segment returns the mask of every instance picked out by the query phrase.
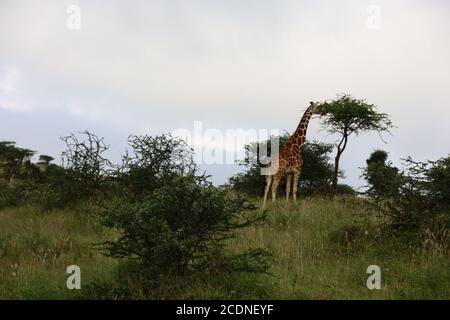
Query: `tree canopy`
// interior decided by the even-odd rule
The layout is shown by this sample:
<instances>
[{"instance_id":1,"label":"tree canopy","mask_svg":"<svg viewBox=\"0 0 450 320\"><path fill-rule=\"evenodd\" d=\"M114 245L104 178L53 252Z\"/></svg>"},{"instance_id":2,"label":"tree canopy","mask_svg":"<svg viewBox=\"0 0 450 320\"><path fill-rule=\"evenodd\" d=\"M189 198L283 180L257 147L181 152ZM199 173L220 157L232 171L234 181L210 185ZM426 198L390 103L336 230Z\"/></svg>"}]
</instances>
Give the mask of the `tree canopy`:
<instances>
[{"instance_id":1,"label":"tree canopy","mask_svg":"<svg viewBox=\"0 0 450 320\"><path fill-rule=\"evenodd\" d=\"M9 141L0 141L0 174L6 182L10 182L15 176L19 174L24 165L25 161L29 160L36 152L29 149L20 148L15 145L15 142Z\"/></svg>"},{"instance_id":2,"label":"tree canopy","mask_svg":"<svg viewBox=\"0 0 450 320\"><path fill-rule=\"evenodd\" d=\"M351 95L344 94L338 95L337 99L319 104L324 108L326 115L322 120L323 127L330 133L338 133L345 137L353 134L358 135L365 132L372 131L382 132L387 131L392 128L392 123L387 114L378 112L376 106L373 104L368 103L363 99L359 99L353 98Z\"/></svg>"},{"instance_id":3,"label":"tree canopy","mask_svg":"<svg viewBox=\"0 0 450 320\"><path fill-rule=\"evenodd\" d=\"M368 183L368 187L366 194L372 197L388 197L396 195L399 191L400 181L399 169L393 166L392 163L387 161L388 157L388 153L383 150L375 150L366 161L367 167L363 169L363 176Z\"/></svg>"},{"instance_id":4,"label":"tree canopy","mask_svg":"<svg viewBox=\"0 0 450 320\"><path fill-rule=\"evenodd\" d=\"M347 94L337 95L337 98L331 101L324 102L316 104L325 110L326 115L322 119L322 127L331 134L338 134L340 137L337 143L337 152L335 158L335 165L332 183L332 189L330 195L333 198L336 193L340 159L347 146L348 138L352 135L358 136L363 133L371 131L375 131L379 133L386 131L387 133L392 126L392 123L387 114L378 112L375 105L368 103L362 99L357 99Z\"/></svg>"}]
</instances>

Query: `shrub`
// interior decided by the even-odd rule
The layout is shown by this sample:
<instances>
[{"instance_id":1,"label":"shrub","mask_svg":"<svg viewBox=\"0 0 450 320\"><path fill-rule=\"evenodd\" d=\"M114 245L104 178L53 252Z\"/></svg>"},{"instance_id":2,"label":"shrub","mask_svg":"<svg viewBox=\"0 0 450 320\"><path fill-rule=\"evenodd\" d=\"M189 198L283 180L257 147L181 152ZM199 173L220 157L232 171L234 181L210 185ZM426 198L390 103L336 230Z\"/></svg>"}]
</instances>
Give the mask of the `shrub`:
<instances>
[{"instance_id":1,"label":"shrub","mask_svg":"<svg viewBox=\"0 0 450 320\"><path fill-rule=\"evenodd\" d=\"M235 230L257 223L266 217L264 213L254 210L255 208L243 199L225 190L214 187L205 175L198 175L190 153L185 153L185 144L181 141L166 135L155 137L133 137L135 156L130 160L125 157L124 169L119 177L127 193L102 213L102 224L119 232L118 239L100 243L106 255L122 259L135 266L129 269L139 273L140 281L145 281L145 288L155 288L163 278L172 275L189 275L198 271L213 270L225 272L235 270L254 272L261 272L267 269L267 251L260 249L252 250L236 255L228 255L225 242L233 236ZM174 156L174 150L184 150L182 157ZM142 178L138 173L149 174Z\"/></svg>"},{"instance_id":2,"label":"shrub","mask_svg":"<svg viewBox=\"0 0 450 320\"><path fill-rule=\"evenodd\" d=\"M37 185L33 181L21 180L15 180L9 183L4 183L6 182L0 180L0 208L5 207L16 206L21 205L32 202L34 200L34 196L37 189Z\"/></svg>"},{"instance_id":3,"label":"shrub","mask_svg":"<svg viewBox=\"0 0 450 320\"><path fill-rule=\"evenodd\" d=\"M436 161L420 162L415 162L410 158L406 159L405 170L399 174L399 191L389 197L376 195L371 212L376 212L386 218L388 225L396 230L418 235L423 233L426 229L436 234L444 235L446 230L450 229L450 202L449 197L450 187L450 156Z\"/></svg>"},{"instance_id":4,"label":"shrub","mask_svg":"<svg viewBox=\"0 0 450 320\"><path fill-rule=\"evenodd\" d=\"M16 147L15 142L11 141L0 141L0 178L4 179L8 183L16 179L24 178L23 170L24 170L25 163L29 163L29 159L36 153L34 151L27 149Z\"/></svg>"},{"instance_id":5,"label":"shrub","mask_svg":"<svg viewBox=\"0 0 450 320\"><path fill-rule=\"evenodd\" d=\"M171 184L165 185L153 191L142 200L134 203L122 202L112 208L107 210L103 216L104 225L120 230L120 236L117 240L104 243L108 255L119 258L129 258L136 259L143 268L155 275L165 273L183 274L191 270L201 269L221 259L221 253L225 240L232 237L231 230L244 227L263 218L260 214L249 214L251 210L242 199L230 196L228 192L216 188L210 185L206 185L192 177L178 177L173 180Z\"/></svg>"},{"instance_id":6,"label":"shrub","mask_svg":"<svg viewBox=\"0 0 450 320\"><path fill-rule=\"evenodd\" d=\"M343 196L353 196L357 194L357 193L351 186L344 184L338 184L336 188L336 195Z\"/></svg>"},{"instance_id":7,"label":"shrub","mask_svg":"<svg viewBox=\"0 0 450 320\"><path fill-rule=\"evenodd\" d=\"M363 169L363 173L362 175L368 183L368 188L365 194L371 197L385 197L394 196L399 192L399 188L401 183L398 168L394 167L391 162L387 162L388 154L382 150L375 150L366 161L367 167Z\"/></svg>"},{"instance_id":8,"label":"shrub","mask_svg":"<svg viewBox=\"0 0 450 320\"><path fill-rule=\"evenodd\" d=\"M183 140L173 138L169 135L163 134L155 137L146 135L140 136L131 135L128 139L129 146L131 147L131 152L126 152L122 159L122 164L118 169L116 176L122 187L132 196L140 196L152 191L170 181L175 177L186 175L191 175L195 172L196 167L192 157L192 149L188 147Z\"/></svg>"},{"instance_id":9,"label":"shrub","mask_svg":"<svg viewBox=\"0 0 450 320\"><path fill-rule=\"evenodd\" d=\"M66 149L62 154L62 160L65 171L64 178L66 185L70 184L70 188L72 200L76 201L83 198L92 196L102 190L102 185L107 179L111 169L111 162L104 156L109 147L105 144L103 139L88 131L79 132L81 139L74 134L60 138L66 145Z\"/></svg>"},{"instance_id":10,"label":"shrub","mask_svg":"<svg viewBox=\"0 0 450 320\"><path fill-rule=\"evenodd\" d=\"M302 148L303 167L300 179L300 190L303 195L326 194L328 190L329 183L333 174L333 167L330 163L330 159L329 155L332 150L332 145L314 141L307 141ZM259 161L257 152L258 148L253 144L246 146L247 158L253 162L258 159L258 164L246 164L247 170L233 176L228 180L233 190L253 196L259 196L263 194L265 183L265 176L261 175L261 169L262 165ZM287 134L280 137L280 148L289 137ZM284 176L280 183L280 192L285 189L286 180ZM270 146L270 140L263 143L267 144L267 149L270 154Z\"/></svg>"}]
</instances>

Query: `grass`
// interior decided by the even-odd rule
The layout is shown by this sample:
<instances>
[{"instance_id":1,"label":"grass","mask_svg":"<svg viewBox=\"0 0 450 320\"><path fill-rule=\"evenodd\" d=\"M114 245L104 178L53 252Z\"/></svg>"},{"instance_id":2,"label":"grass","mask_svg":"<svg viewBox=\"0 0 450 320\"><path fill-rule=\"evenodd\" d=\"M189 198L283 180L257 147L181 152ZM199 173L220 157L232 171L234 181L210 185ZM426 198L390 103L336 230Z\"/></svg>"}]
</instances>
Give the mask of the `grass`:
<instances>
[{"instance_id":1,"label":"grass","mask_svg":"<svg viewBox=\"0 0 450 320\"><path fill-rule=\"evenodd\" d=\"M239 299L450 299L450 263L448 255L439 250L423 246L416 248L409 247L399 238L380 236L377 227L380 223L376 218L366 219L361 214L364 209L359 201L348 199L331 202L325 199L302 199L296 204L280 200L268 206L268 220L261 226L246 228L230 241L229 250L237 252L249 247L268 247L273 254L270 275L243 274L199 276L194 279L170 279L160 292L155 292L150 296L154 298ZM60 210L47 213L41 212L32 206L0 210L0 299L62 299L85 298L115 298L110 294L102 295L92 290L93 285L113 283L118 265L116 260L104 256L91 244L112 237L111 232L100 227L95 216L84 208ZM82 289L71 291L66 288L66 267L73 264L81 267ZM379 265L382 273L382 290L369 290L366 286L367 275L366 270L369 265ZM144 298L139 293L139 288L130 288L135 298Z\"/></svg>"}]
</instances>

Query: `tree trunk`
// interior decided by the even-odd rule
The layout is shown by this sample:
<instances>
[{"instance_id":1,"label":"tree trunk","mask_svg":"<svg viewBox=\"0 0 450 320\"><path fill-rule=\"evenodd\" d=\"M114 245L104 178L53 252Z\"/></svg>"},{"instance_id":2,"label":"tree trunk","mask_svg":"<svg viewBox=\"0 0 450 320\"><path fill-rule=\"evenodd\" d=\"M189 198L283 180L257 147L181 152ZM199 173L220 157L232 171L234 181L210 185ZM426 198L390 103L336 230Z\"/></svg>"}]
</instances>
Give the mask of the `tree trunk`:
<instances>
[{"instance_id":1,"label":"tree trunk","mask_svg":"<svg viewBox=\"0 0 450 320\"><path fill-rule=\"evenodd\" d=\"M337 154L335 158L335 164L332 182L332 187L330 195L330 198L333 200L336 194L338 178L339 170L339 163L342 152L341 150L338 150Z\"/></svg>"},{"instance_id":2,"label":"tree trunk","mask_svg":"<svg viewBox=\"0 0 450 320\"><path fill-rule=\"evenodd\" d=\"M337 188L339 169L339 162L342 154L346 147L348 139L347 130L344 130L344 132L343 137L338 145L337 149L337 153L335 159L335 164L332 182L332 188L330 194L330 198L333 200L335 197Z\"/></svg>"}]
</instances>

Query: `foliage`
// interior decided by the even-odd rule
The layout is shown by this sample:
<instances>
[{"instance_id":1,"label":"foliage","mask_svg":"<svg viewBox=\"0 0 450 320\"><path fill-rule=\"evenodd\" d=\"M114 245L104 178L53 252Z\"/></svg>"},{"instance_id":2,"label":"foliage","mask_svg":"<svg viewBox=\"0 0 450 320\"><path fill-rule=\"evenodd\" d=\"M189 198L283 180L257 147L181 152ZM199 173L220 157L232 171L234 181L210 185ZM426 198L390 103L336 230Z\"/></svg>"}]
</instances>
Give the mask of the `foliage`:
<instances>
[{"instance_id":1,"label":"foliage","mask_svg":"<svg viewBox=\"0 0 450 320\"><path fill-rule=\"evenodd\" d=\"M434 162L429 162L424 173L425 177L424 178L425 188L428 192L428 196L435 202L444 206L450 205L450 156L446 156Z\"/></svg>"},{"instance_id":2,"label":"foliage","mask_svg":"<svg viewBox=\"0 0 450 320\"><path fill-rule=\"evenodd\" d=\"M40 196L36 198L36 202L42 209L49 210L57 208L63 208L76 203L83 197L88 196L87 192L79 188L80 183L74 180L72 175L69 174L64 168L54 164L50 164L45 170L45 179L43 183L39 185L39 189L36 193ZM94 196L93 192L89 196Z\"/></svg>"},{"instance_id":3,"label":"foliage","mask_svg":"<svg viewBox=\"0 0 450 320\"><path fill-rule=\"evenodd\" d=\"M4 181L0 180L0 208L11 207L15 206L24 205L32 202L36 199L35 194L36 187L36 183L32 181L22 180L15 180L8 183Z\"/></svg>"},{"instance_id":4,"label":"foliage","mask_svg":"<svg viewBox=\"0 0 450 320\"><path fill-rule=\"evenodd\" d=\"M264 176L261 175L260 167L255 165L248 166L246 171L238 173L229 178L228 182L232 190L251 196L259 196L263 193L265 181Z\"/></svg>"},{"instance_id":5,"label":"foliage","mask_svg":"<svg viewBox=\"0 0 450 320\"><path fill-rule=\"evenodd\" d=\"M0 141L0 177L4 179L8 184L14 178L20 178L24 165L27 162L29 165L29 159L36 153L33 151L28 149L20 148L15 146L15 142L7 141Z\"/></svg>"},{"instance_id":6,"label":"foliage","mask_svg":"<svg viewBox=\"0 0 450 320\"><path fill-rule=\"evenodd\" d=\"M333 146L329 144L313 141L311 142L306 142L303 147L301 152L303 161L303 164L301 176L301 190L307 194L319 193L317 194L326 194L333 174L333 168L330 162L330 153L332 152Z\"/></svg>"},{"instance_id":7,"label":"foliage","mask_svg":"<svg viewBox=\"0 0 450 320\"><path fill-rule=\"evenodd\" d=\"M326 193L326 191L333 173L333 169L330 163L329 153L333 150L331 145L315 141L307 141L302 148L303 167L300 179L300 188L304 194ZM259 144L255 143L246 146L246 164L247 170L232 176L229 180L232 189L253 196L258 196L263 193L265 182L265 178L261 173L261 168L264 166L258 156L260 148L264 148L270 157L271 153L271 148L270 139ZM280 149L289 137L287 133L279 137L279 145ZM282 190L285 183L285 179L282 179L280 186Z\"/></svg>"},{"instance_id":8,"label":"foliage","mask_svg":"<svg viewBox=\"0 0 450 320\"><path fill-rule=\"evenodd\" d=\"M391 162L387 162L388 154L382 150L375 150L366 161L367 167L363 168L363 173L362 175L368 183L368 188L365 194L371 197L387 197L396 195L398 193L401 181L399 174L399 169L393 166Z\"/></svg>"},{"instance_id":9,"label":"foliage","mask_svg":"<svg viewBox=\"0 0 450 320\"><path fill-rule=\"evenodd\" d=\"M48 155L40 155L39 158L40 163L43 163L48 166L49 164L50 166L50 161L51 163L54 159L54 158Z\"/></svg>"},{"instance_id":10,"label":"foliage","mask_svg":"<svg viewBox=\"0 0 450 320\"><path fill-rule=\"evenodd\" d=\"M155 137L146 135L140 136L130 135L128 141L132 152L126 152L122 159L122 163L116 172L116 176L121 185L133 196L140 196L164 185L175 177L186 175L191 175L195 172L196 168L192 155L192 149L188 147L184 141L180 139L176 139L167 134L163 134Z\"/></svg>"},{"instance_id":11,"label":"foliage","mask_svg":"<svg viewBox=\"0 0 450 320\"><path fill-rule=\"evenodd\" d=\"M409 158L405 160L405 169L399 173L399 185L398 192L391 194L388 198L384 195L375 194L375 200L373 204L372 212L376 212L386 218L390 226L397 230L404 231L412 231L419 235L427 230L440 235L448 241L448 231L450 227L450 157L448 156L435 161L416 162Z\"/></svg>"},{"instance_id":12,"label":"foliage","mask_svg":"<svg viewBox=\"0 0 450 320\"><path fill-rule=\"evenodd\" d=\"M87 130L79 133L83 138L79 139L74 133L60 138L66 145L66 150L62 152L62 158L63 166L69 179L71 179L76 186L76 193L75 195L77 199L91 194L100 190L100 185L108 175L111 165L110 161L104 156L109 147L104 143L104 139L99 137Z\"/></svg>"},{"instance_id":13,"label":"foliage","mask_svg":"<svg viewBox=\"0 0 450 320\"><path fill-rule=\"evenodd\" d=\"M144 296L143 283L136 276L131 279L131 272L116 261L94 251L90 243L116 239L117 233L99 227L93 216L88 216L78 207L57 210L44 214L41 209L33 206L11 208L0 210L0 299L193 299L244 299L248 300L275 299L449 299L450 259L438 250L424 250L410 246L399 237L392 237L392 232L379 235L376 231L380 219L374 216L363 219L355 219L360 215L361 207L357 198L347 201L331 201L321 198L309 198L298 204L283 202L269 203L267 220L261 226L242 229L226 246L231 253L241 252L249 247L270 247L273 257L270 261L270 274L206 272L190 277L168 275L162 285ZM365 270L370 263L382 266L382 290L367 290ZM66 265L75 263L81 266L82 290L66 290ZM424 239L423 246L429 249L434 238ZM97 283L103 287L103 292L98 288Z\"/></svg>"},{"instance_id":14,"label":"foliage","mask_svg":"<svg viewBox=\"0 0 450 320\"><path fill-rule=\"evenodd\" d=\"M334 174L332 180L332 187L330 196L335 197L338 180L340 159L347 146L348 140L350 136L354 135L358 136L363 133L373 131L380 133L384 131L388 131L393 126L387 114L377 112L375 105L367 103L365 100L356 99L351 96L346 94L339 95L334 101L321 103L317 104L326 111L326 116L322 118L322 125L330 134L338 134L340 138L337 144L337 152L335 158Z\"/></svg>"},{"instance_id":15,"label":"foliage","mask_svg":"<svg viewBox=\"0 0 450 320\"><path fill-rule=\"evenodd\" d=\"M47 210L64 207L73 204L82 199L94 197L102 191L109 174L110 162L106 159L104 154L108 149L103 140L89 131L80 132L82 139L73 134L61 138L66 144L66 150L62 153L63 167L50 163L55 159L47 155L40 155L39 162L35 164L31 162L30 157L36 153L30 150L16 147L14 142L0 142L0 172L4 182L0 187L0 201L3 206L13 206L25 203L36 204Z\"/></svg>"},{"instance_id":16,"label":"foliage","mask_svg":"<svg viewBox=\"0 0 450 320\"><path fill-rule=\"evenodd\" d=\"M351 186L344 184L338 184L336 190L336 195L345 196L353 196L357 194L357 192Z\"/></svg>"},{"instance_id":17,"label":"foliage","mask_svg":"<svg viewBox=\"0 0 450 320\"><path fill-rule=\"evenodd\" d=\"M127 258L136 259L139 265L148 273L150 278L163 274L184 274L189 271L206 269L221 260L225 241L233 236L232 231L252 224L262 219L262 215L249 215L251 207L246 207L246 202L238 198L232 198L226 191L220 190L209 185L205 185L194 177L177 177L171 183L154 190L141 201L133 202L121 202L112 208L107 210L103 216L104 225L120 230L120 236L117 240L104 243L105 248L110 256L118 258ZM247 216L243 216L243 212L247 212Z\"/></svg>"},{"instance_id":18,"label":"foliage","mask_svg":"<svg viewBox=\"0 0 450 320\"><path fill-rule=\"evenodd\" d=\"M112 165L105 155L109 148L109 146L105 144L104 139L86 130L78 133L78 135L72 134L60 138L67 145L61 155L62 159L62 166L51 164L52 158L47 156L41 157L41 161L44 161L45 183L41 188L42 198L40 203L44 209L61 208L66 206L75 204L82 200L91 199L95 199L104 196L109 189L105 187L110 179Z\"/></svg>"},{"instance_id":19,"label":"foliage","mask_svg":"<svg viewBox=\"0 0 450 320\"><path fill-rule=\"evenodd\" d=\"M130 139L133 150L133 156L125 156L118 179L128 191L112 205L105 209L102 215L102 225L119 230L119 238L101 244L108 256L133 261L149 287L157 286L162 278L168 275L185 275L195 271L219 268L221 272L242 268L246 271L265 271L267 267L267 252L263 250L251 250L239 254L239 259L234 255L227 255L224 249L226 241L234 236L235 230L252 225L263 220L266 214L257 212L250 204L240 197L231 195L228 191L214 187L205 175L199 175L190 153L183 141L166 135L156 137L144 136L140 137L134 136Z\"/></svg>"}]
</instances>

